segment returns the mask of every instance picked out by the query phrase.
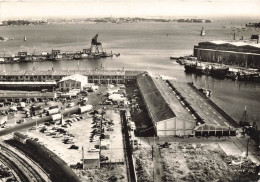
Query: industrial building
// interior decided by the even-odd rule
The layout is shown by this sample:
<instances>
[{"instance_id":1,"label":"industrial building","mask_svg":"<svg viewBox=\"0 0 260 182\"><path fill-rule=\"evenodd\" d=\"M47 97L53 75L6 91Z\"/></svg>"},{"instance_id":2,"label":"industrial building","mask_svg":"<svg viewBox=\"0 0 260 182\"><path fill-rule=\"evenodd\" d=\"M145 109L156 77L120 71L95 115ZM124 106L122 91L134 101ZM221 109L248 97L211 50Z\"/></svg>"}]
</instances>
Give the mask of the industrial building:
<instances>
[{"instance_id":1,"label":"industrial building","mask_svg":"<svg viewBox=\"0 0 260 182\"><path fill-rule=\"evenodd\" d=\"M156 85L155 84L152 78L152 77L147 74L142 74L137 76L137 84L140 90L141 95L145 103L146 108L151 119L156 132L157 136L184 135L191 135L194 127L193 124L189 124L183 120L178 119L176 115L163 96Z\"/></svg>"},{"instance_id":2,"label":"industrial building","mask_svg":"<svg viewBox=\"0 0 260 182\"><path fill-rule=\"evenodd\" d=\"M199 46L194 46L194 55L199 61L208 62L213 62L241 66L243 67L260 68L260 44L256 44L245 42L239 41L241 42L237 42L215 41L209 41L207 42L201 42L197 45Z\"/></svg>"},{"instance_id":3,"label":"industrial building","mask_svg":"<svg viewBox=\"0 0 260 182\"><path fill-rule=\"evenodd\" d=\"M76 74L82 75L88 77L88 83L92 83L107 84L107 83L122 84L126 82L127 81L135 81L137 75L143 72L144 71L127 71L123 70L76 70L72 71L60 70L50 70L46 71L36 70L30 70L22 71L24 70L10 71L0 71L0 81L17 82L22 82L26 81L31 82L41 82L41 81L45 82L51 80L58 82L64 77Z\"/></svg>"},{"instance_id":4,"label":"industrial building","mask_svg":"<svg viewBox=\"0 0 260 182\"><path fill-rule=\"evenodd\" d=\"M148 113L156 133L158 137L182 135L183 136L236 136L236 129L230 123L234 124L235 121L219 108L211 101L207 99L203 95L199 94L197 89L192 85L185 83L172 80L170 81L164 81L160 78L151 76L147 74L141 74L137 76L137 84L140 90L141 95L143 99Z\"/></svg>"},{"instance_id":5,"label":"industrial building","mask_svg":"<svg viewBox=\"0 0 260 182\"><path fill-rule=\"evenodd\" d=\"M13 101L21 101L25 102L36 101L51 100L55 100L57 98L57 94L54 92L39 93L37 92L9 92L8 94L4 93L0 93L0 102Z\"/></svg>"},{"instance_id":6,"label":"industrial building","mask_svg":"<svg viewBox=\"0 0 260 182\"><path fill-rule=\"evenodd\" d=\"M9 81L0 81L0 89L5 90L11 90L15 89L20 90L29 90L27 91L33 90L37 90L46 89L53 90L56 86L57 85L56 81L50 80L48 81L43 82L41 81L34 81L36 82L28 81L19 82Z\"/></svg>"},{"instance_id":7,"label":"industrial building","mask_svg":"<svg viewBox=\"0 0 260 182\"><path fill-rule=\"evenodd\" d=\"M88 83L88 78L87 76L83 76L78 74L73 74L75 75L69 75L71 76L64 77L59 81L58 86L60 90L64 91L68 91L74 89L78 89L83 90L84 86L86 86Z\"/></svg>"}]
</instances>

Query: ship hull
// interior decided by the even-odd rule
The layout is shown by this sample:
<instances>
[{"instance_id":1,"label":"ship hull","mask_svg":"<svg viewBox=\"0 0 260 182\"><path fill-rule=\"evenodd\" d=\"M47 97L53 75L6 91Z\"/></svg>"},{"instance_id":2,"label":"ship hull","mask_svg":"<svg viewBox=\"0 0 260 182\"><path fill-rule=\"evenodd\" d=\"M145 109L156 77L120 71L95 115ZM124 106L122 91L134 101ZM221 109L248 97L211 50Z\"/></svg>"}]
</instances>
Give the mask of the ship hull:
<instances>
[{"instance_id":1,"label":"ship hull","mask_svg":"<svg viewBox=\"0 0 260 182\"><path fill-rule=\"evenodd\" d=\"M224 78L228 71L228 68L212 68L211 71L211 76L217 78L224 79Z\"/></svg>"},{"instance_id":2,"label":"ship hull","mask_svg":"<svg viewBox=\"0 0 260 182\"><path fill-rule=\"evenodd\" d=\"M188 73L195 73L196 71L196 65L185 65L184 68L185 68L185 72Z\"/></svg>"}]
</instances>

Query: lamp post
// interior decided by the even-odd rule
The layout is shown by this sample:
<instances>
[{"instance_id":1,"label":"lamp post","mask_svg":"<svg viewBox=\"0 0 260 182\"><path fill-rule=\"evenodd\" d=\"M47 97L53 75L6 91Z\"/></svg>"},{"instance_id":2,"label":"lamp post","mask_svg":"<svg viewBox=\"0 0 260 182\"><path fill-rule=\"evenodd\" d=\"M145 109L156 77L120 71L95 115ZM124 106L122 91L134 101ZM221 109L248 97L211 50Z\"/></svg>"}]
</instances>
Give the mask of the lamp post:
<instances>
[{"instance_id":1,"label":"lamp post","mask_svg":"<svg viewBox=\"0 0 260 182\"><path fill-rule=\"evenodd\" d=\"M249 146L250 138L248 138L247 143L247 148L246 155L246 159L248 156Z\"/></svg>"}]
</instances>

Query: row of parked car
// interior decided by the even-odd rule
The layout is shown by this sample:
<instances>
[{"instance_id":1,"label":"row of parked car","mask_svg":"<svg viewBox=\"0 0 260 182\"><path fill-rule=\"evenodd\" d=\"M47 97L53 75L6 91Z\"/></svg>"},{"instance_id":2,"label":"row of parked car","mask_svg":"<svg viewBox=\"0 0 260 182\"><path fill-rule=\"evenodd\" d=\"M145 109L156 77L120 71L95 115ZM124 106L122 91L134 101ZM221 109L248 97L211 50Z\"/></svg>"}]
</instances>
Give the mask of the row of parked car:
<instances>
[{"instance_id":1,"label":"row of parked car","mask_svg":"<svg viewBox=\"0 0 260 182\"><path fill-rule=\"evenodd\" d=\"M71 118L66 119L64 123L65 124L61 124L61 121L57 121L55 124L55 126L51 127L53 123L47 122L42 125L38 125L40 126L36 127L39 128L39 132L46 134L48 136L52 136L52 138L62 138L61 142L62 141L65 144L74 144L73 138L75 136L68 132L67 128L70 126L72 126L72 123L79 121L82 119L83 119L83 117L78 115L72 115ZM78 149L79 147L75 145L72 145L68 148L71 149ZM36 129L36 128L35 126L30 129Z\"/></svg>"}]
</instances>

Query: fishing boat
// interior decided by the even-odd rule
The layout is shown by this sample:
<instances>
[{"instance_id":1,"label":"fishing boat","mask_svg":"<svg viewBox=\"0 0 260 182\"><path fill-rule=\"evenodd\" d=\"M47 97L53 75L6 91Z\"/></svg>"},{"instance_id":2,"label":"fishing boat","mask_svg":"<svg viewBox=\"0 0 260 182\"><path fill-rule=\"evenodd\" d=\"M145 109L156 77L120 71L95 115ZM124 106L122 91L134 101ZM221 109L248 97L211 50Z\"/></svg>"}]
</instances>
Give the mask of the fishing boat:
<instances>
[{"instance_id":1,"label":"fishing boat","mask_svg":"<svg viewBox=\"0 0 260 182\"><path fill-rule=\"evenodd\" d=\"M196 68L196 73L197 75L201 75L204 74L204 71L206 68L205 64L199 63L197 63Z\"/></svg>"},{"instance_id":2,"label":"fishing boat","mask_svg":"<svg viewBox=\"0 0 260 182\"><path fill-rule=\"evenodd\" d=\"M170 59L173 60L177 60L179 57L170 56Z\"/></svg>"},{"instance_id":3,"label":"fishing boat","mask_svg":"<svg viewBox=\"0 0 260 182\"><path fill-rule=\"evenodd\" d=\"M224 79L224 78L227 73L229 68L227 67L219 67L213 66L211 70L210 71L211 76L217 78Z\"/></svg>"},{"instance_id":4,"label":"fishing boat","mask_svg":"<svg viewBox=\"0 0 260 182\"><path fill-rule=\"evenodd\" d=\"M230 78L232 80L237 80L238 78L238 77L237 73L232 71L228 71L226 75L225 76L226 78Z\"/></svg>"},{"instance_id":5,"label":"fishing boat","mask_svg":"<svg viewBox=\"0 0 260 182\"><path fill-rule=\"evenodd\" d=\"M196 71L196 64L190 64L192 63L184 65L185 71L187 73L195 73Z\"/></svg>"},{"instance_id":6,"label":"fishing boat","mask_svg":"<svg viewBox=\"0 0 260 182\"><path fill-rule=\"evenodd\" d=\"M202 28L200 36L201 35L202 36L206 35L204 28L203 26Z\"/></svg>"},{"instance_id":7,"label":"fishing boat","mask_svg":"<svg viewBox=\"0 0 260 182\"><path fill-rule=\"evenodd\" d=\"M109 57L113 57L113 54L105 53L107 52L103 52L98 55L102 58Z\"/></svg>"}]
</instances>

